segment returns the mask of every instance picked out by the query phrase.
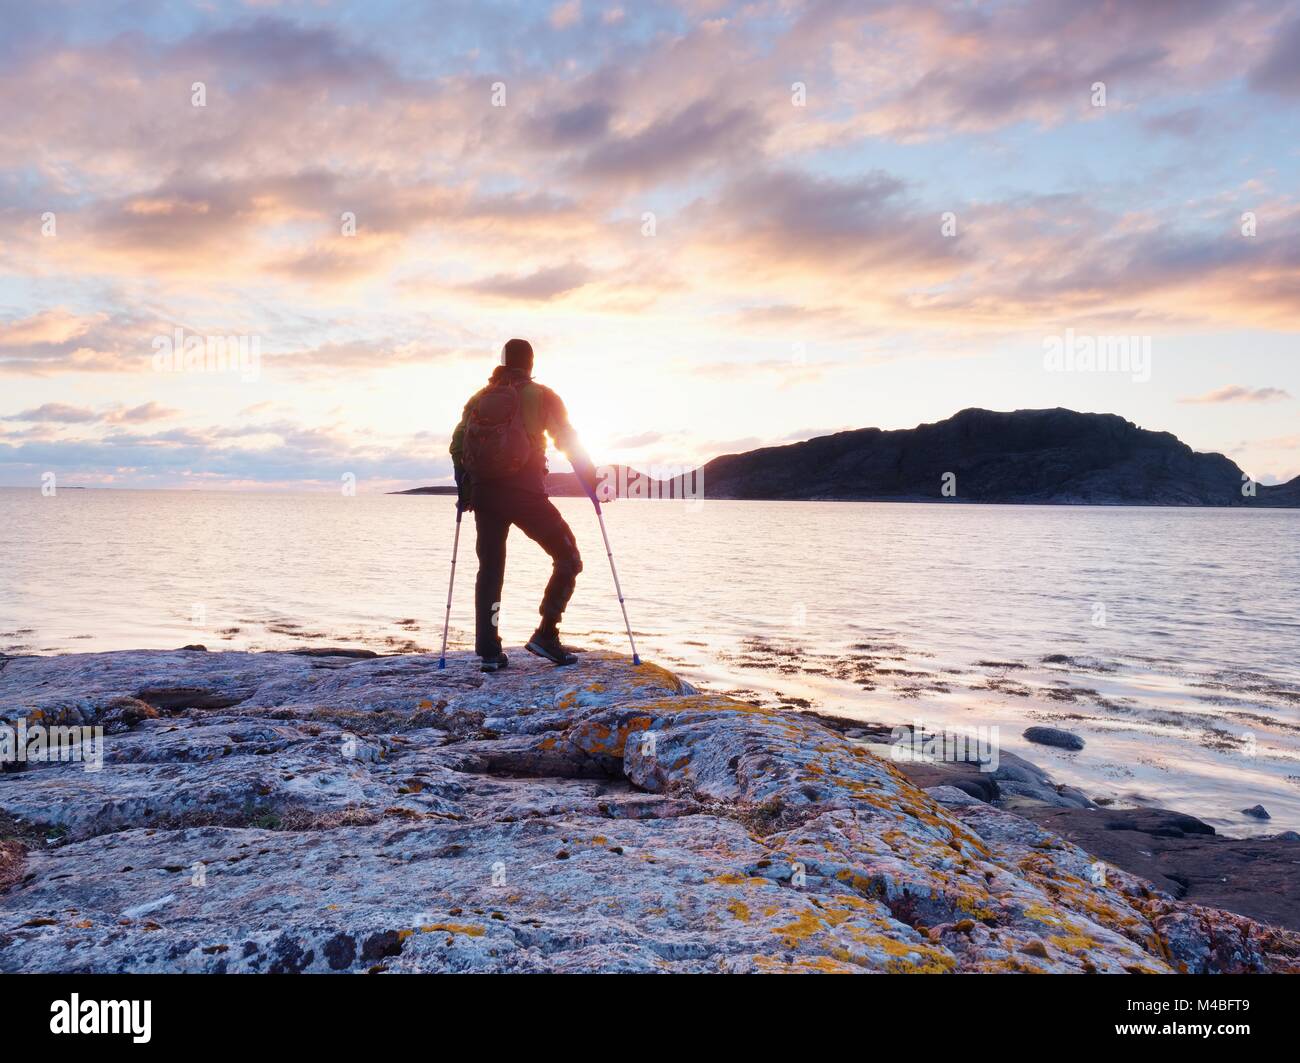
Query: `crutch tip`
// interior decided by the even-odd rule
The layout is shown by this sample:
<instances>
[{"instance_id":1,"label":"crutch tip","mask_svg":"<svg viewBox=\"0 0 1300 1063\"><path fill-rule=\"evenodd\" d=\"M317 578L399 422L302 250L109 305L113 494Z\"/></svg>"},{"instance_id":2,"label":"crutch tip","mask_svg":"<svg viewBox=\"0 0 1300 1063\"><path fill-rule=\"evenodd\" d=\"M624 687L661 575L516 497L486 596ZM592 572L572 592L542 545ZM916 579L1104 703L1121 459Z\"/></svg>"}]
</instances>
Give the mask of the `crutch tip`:
<instances>
[{"instance_id":1,"label":"crutch tip","mask_svg":"<svg viewBox=\"0 0 1300 1063\"><path fill-rule=\"evenodd\" d=\"M642 662L640 656L634 653L632 660L634 666L639 666Z\"/></svg>"},{"instance_id":2,"label":"crutch tip","mask_svg":"<svg viewBox=\"0 0 1300 1063\"><path fill-rule=\"evenodd\" d=\"M438 670L445 670L446 664L445 658L440 658L438 665Z\"/></svg>"}]
</instances>

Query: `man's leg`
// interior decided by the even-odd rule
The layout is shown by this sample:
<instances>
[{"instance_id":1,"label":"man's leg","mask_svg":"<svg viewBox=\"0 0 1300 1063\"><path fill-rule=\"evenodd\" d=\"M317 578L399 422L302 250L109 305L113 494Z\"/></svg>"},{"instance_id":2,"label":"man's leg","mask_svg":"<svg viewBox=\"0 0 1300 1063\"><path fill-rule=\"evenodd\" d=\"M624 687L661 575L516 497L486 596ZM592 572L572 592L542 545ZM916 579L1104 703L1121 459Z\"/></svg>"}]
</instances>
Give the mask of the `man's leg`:
<instances>
[{"instance_id":1,"label":"man's leg","mask_svg":"<svg viewBox=\"0 0 1300 1063\"><path fill-rule=\"evenodd\" d=\"M522 531L546 550L553 563L553 569L539 611L542 617L542 625L538 631L555 632L574 591L577 577L584 567L571 529L560 513L547 497L539 494L520 501L512 514L513 521Z\"/></svg>"},{"instance_id":2,"label":"man's leg","mask_svg":"<svg viewBox=\"0 0 1300 1063\"><path fill-rule=\"evenodd\" d=\"M479 505L474 510L476 526L476 551L479 563L475 592L476 629L475 648L477 654L486 659L493 659L501 653L502 647L497 624L505 570L507 539L511 522L492 509Z\"/></svg>"}]
</instances>

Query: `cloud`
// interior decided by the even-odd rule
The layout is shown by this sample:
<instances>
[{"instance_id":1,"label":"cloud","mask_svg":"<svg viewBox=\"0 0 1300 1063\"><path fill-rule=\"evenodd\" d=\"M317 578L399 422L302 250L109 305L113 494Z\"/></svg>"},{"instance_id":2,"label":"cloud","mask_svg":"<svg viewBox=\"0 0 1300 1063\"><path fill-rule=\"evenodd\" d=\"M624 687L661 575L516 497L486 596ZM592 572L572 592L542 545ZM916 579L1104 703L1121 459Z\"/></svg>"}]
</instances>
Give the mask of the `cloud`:
<instances>
[{"instance_id":1,"label":"cloud","mask_svg":"<svg viewBox=\"0 0 1300 1063\"><path fill-rule=\"evenodd\" d=\"M749 378L767 378L781 388L814 382L822 378L825 373L838 367L838 363L828 361L808 362L801 349L794 349L790 359L760 359L702 362L682 362L680 367L692 376L707 377L732 381Z\"/></svg>"},{"instance_id":2,"label":"cloud","mask_svg":"<svg viewBox=\"0 0 1300 1063\"><path fill-rule=\"evenodd\" d=\"M130 348L141 360L149 350L140 333L141 319L129 313L78 314L63 308L54 308L0 323L0 373L33 374L62 371L89 371L120 370L129 366L138 368L141 362L131 357Z\"/></svg>"},{"instance_id":3,"label":"cloud","mask_svg":"<svg viewBox=\"0 0 1300 1063\"><path fill-rule=\"evenodd\" d=\"M292 351L263 358L263 368L269 371L286 370L298 375L311 374L319 370L343 371L372 370L401 365L422 365L449 359L465 352L462 346L436 343L427 338L409 339L393 336L380 336L370 339L336 342L304 347Z\"/></svg>"},{"instance_id":4,"label":"cloud","mask_svg":"<svg viewBox=\"0 0 1300 1063\"><path fill-rule=\"evenodd\" d=\"M357 235L350 238L331 237L318 242L305 251L288 256L268 264L267 270L289 278L309 283L339 283L359 280L388 271L394 263L398 241L390 238Z\"/></svg>"},{"instance_id":5,"label":"cloud","mask_svg":"<svg viewBox=\"0 0 1300 1063\"><path fill-rule=\"evenodd\" d=\"M104 421L111 423L144 423L171 418L178 415L180 411L165 407L154 401L150 401L134 407L110 411L104 415Z\"/></svg>"},{"instance_id":6,"label":"cloud","mask_svg":"<svg viewBox=\"0 0 1300 1063\"><path fill-rule=\"evenodd\" d=\"M62 308L45 310L9 323L0 322L0 373L34 376L76 373L116 373L151 372L155 338L162 336L171 337L178 326L139 309L128 307L113 313L77 314ZM219 336L240 334L240 328L187 328L191 334Z\"/></svg>"},{"instance_id":7,"label":"cloud","mask_svg":"<svg viewBox=\"0 0 1300 1063\"><path fill-rule=\"evenodd\" d=\"M643 448L665 440L672 434L656 431L649 431L623 437L613 440L610 444L611 448L619 450L630 450Z\"/></svg>"},{"instance_id":8,"label":"cloud","mask_svg":"<svg viewBox=\"0 0 1300 1063\"><path fill-rule=\"evenodd\" d=\"M1287 96L1300 96L1300 15L1275 32L1272 48L1259 64L1250 73L1249 84L1258 91Z\"/></svg>"},{"instance_id":9,"label":"cloud","mask_svg":"<svg viewBox=\"0 0 1300 1063\"><path fill-rule=\"evenodd\" d=\"M99 467L148 469L147 455L224 463L241 483L254 473L258 449L278 474L346 448L260 419L301 409L299 385L379 390L381 369L414 380L425 363L454 376L459 355L500 345L503 322L536 314L562 344L640 330L669 361L686 368L685 352L713 352L692 369L710 389L748 372L775 392L879 351L977 350L979 338L1071 327L1144 332L1215 328L1300 329L1300 208L1286 183L1286 149L1264 139L1296 92L1298 8L1255 0L971 4L947 0L628 4L624 18L602 17L595 5L545 2L502 16L493 5L403 6L400 27L341 4L337 19L295 2L261 18L235 2L174 11L148 2L94 12L62 4L7 4L0 61L0 372L8 385L40 376L147 372L152 337L174 330L259 336L272 405L238 414L238 435L202 428L203 416L135 405L134 381L73 380L64 395L91 396L105 382L125 405L85 409L95 420L5 421L8 443L65 444L78 427L115 433ZM1092 81L1107 81L1110 103L1104 111L1087 105ZM1258 236L1240 236L1240 213L1258 211ZM958 215L958 236L941 235L940 212ZM207 83L207 107L190 106L193 81ZM490 86L508 84L509 106L492 107ZM807 344L807 364L781 358L797 341ZM807 107L792 106L790 84L807 83ZM43 211L56 212L58 236L41 236ZM639 233L645 210L657 214L656 238ZM1123 167L1102 166L1103 152L1125 151ZM339 231L343 212L356 214L356 236Z\"/></svg>"},{"instance_id":10,"label":"cloud","mask_svg":"<svg viewBox=\"0 0 1300 1063\"><path fill-rule=\"evenodd\" d=\"M498 274L460 285L461 290L513 300L546 301L560 297L582 287L590 281L593 275L589 269L577 263L542 268L528 274Z\"/></svg>"},{"instance_id":11,"label":"cloud","mask_svg":"<svg viewBox=\"0 0 1300 1063\"><path fill-rule=\"evenodd\" d=\"M878 329L888 321L916 314L918 308L907 305L917 294L939 284L951 299L973 282L974 246L967 235L944 238L939 212L917 203L907 182L881 170L839 179L790 168L755 171L720 186L716 191L692 201L672 222L675 261L689 263L683 282L744 304L775 309L733 312L732 318L757 335L768 335L772 326L784 322L798 338Z\"/></svg>"},{"instance_id":12,"label":"cloud","mask_svg":"<svg viewBox=\"0 0 1300 1063\"><path fill-rule=\"evenodd\" d=\"M291 175L231 180L171 179L144 192L100 201L89 212L84 225L94 248L116 268L165 269L185 273L212 273L227 268L245 274L265 256L257 237L304 215L322 217L326 203L338 197L336 178L323 172L304 172Z\"/></svg>"},{"instance_id":13,"label":"cloud","mask_svg":"<svg viewBox=\"0 0 1300 1063\"><path fill-rule=\"evenodd\" d=\"M697 448L698 452L712 456L728 456L747 452L765 445L767 441L756 435L722 441L710 441L702 442Z\"/></svg>"},{"instance_id":14,"label":"cloud","mask_svg":"<svg viewBox=\"0 0 1300 1063\"><path fill-rule=\"evenodd\" d=\"M563 29L575 24L581 19L582 11L581 0L566 0L566 2L556 4L551 10L549 17L550 24L557 29Z\"/></svg>"},{"instance_id":15,"label":"cloud","mask_svg":"<svg viewBox=\"0 0 1300 1063\"><path fill-rule=\"evenodd\" d=\"M1251 388L1238 385L1229 385L1200 396L1180 398L1180 402L1190 404L1207 404L1267 402L1292 398L1286 390L1274 387Z\"/></svg>"},{"instance_id":16,"label":"cloud","mask_svg":"<svg viewBox=\"0 0 1300 1063\"><path fill-rule=\"evenodd\" d=\"M3 420L36 423L55 423L68 424L98 421L100 416L90 409L58 403L46 403L39 407L4 417Z\"/></svg>"},{"instance_id":17,"label":"cloud","mask_svg":"<svg viewBox=\"0 0 1300 1063\"><path fill-rule=\"evenodd\" d=\"M546 115L538 115L535 119L536 129L532 137L533 141L551 148L558 148L588 143L605 135L608 129L613 112L611 105L605 101L593 100Z\"/></svg>"},{"instance_id":18,"label":"cloud","mask_svg":"<svg viewBox=\"0 0 1300 1063\"><path fill-rule=\"evenodd\" d=\"M153 400L134 407L115 406L100 411L58 403L46 403L38 407L0 418L0 420L46 425L53 424L84 424L101 423L106 424L143 423L170 418L178 415L180 411L164 407Z\"/></svg>"},{"instance_id":19,"label":"cloud","mask_svg":"<svg viewBox=\"0 0 1300 1063\"><path fill-rule=\"evenodd\" d=\"M1194 137L1205 129L1210 120L1210 114L1202 107L1186 107L1150 117L1143 121L1143 127L1151 132L1171 135L1186 138Z\"/></svg>"},{"instance_id":20,"label":"cloud","mask_svg":"<svg viewBox=\"0 0 1300 1063\"><path fill-rule=\"evenodd\" d=\"M828 436L841 432L853 430L862 426L840 426L825 428L803 428L783 435L777 442L782 443L790 443L801 442L816 438Z\"/></svg>"},{"instance_id":21,"label":"cloud","mask_svg":"<svg viewBox=\"0 0 1300 1063\"><path fill-rule=\"evenodd\" d=\"M864 260L903 251L903 244L917 247L916 233L900 234L908 219L908 205L903 198L905 186L901 180L881 170L853 179L826 178L791 169L748 176L730 185L719 198L720 218L732 234L741 235L746 226L754 231L753 241L772 247L783 246L789 256ZM935 239L921 244L921 253L928 256L941 247L938 226L932 224Z\"/></svg>"},{"instance_id":22,"label":"cloud","mask_svg":"<svg viewBox=\"0 0 1300 1063\"><path fill-rule=\"evenodd\" d=\"M823 16L814 7L803 18L813 34L829 22L841 40L836 63L840 94L857 94L862 105L843 125L904 139L1001 128L1025 120L1048 126L1089 115L1091 86L1099 81L1108 85L1110 103L1122 105L1163 93L1171 95L1224 82L1245 73L1280 12L1252 2L1224 3L1214 0L1190 0L1184 3L1099 4L1091 0L1055 0L1033 4L967 5L935 0L918 1L864 6L859 18ZM846 8L826 5L834 13Z\"/></svg>"},{"instance_id":23,"label":"cloud","mask_svg":"<svg viewBox=\"0 0 1300 1063\"><path fill-rule=\"evenodd\" d=\"M721 105L717 100L697 100L677 112L658 117L643 128L626 134L615 134L587 154L578 167L578 172L587 179L615 179L637 185L651 184L665 179L682 180L703 165L740 164L762 156L761 147L765 125L756 110L744 105Z\"/></svg>"},{"instance_id":24,"label":"cloud","mask_svg":"<svg viewBox=\"0 0 1300 1063\"><path fill-rule=\"evenodd\" d=\"M111 485L125 481L139 486L310 485L337 489L344 472L356 475L360 490L379 490L392 483L440 479L450 474L446 435L427 434L375 437L338 425L305 425L287 420L233 426L195 426L148 433L126 429L97 436L25 439L0 436L0 464L9 482L38 482L42 471L59 470L63 481L73 477L78 483Z\"/></svg>"},{"instance_id":25,"label":"cloud","mask_svg":"<svg viewBox=\"0 0 1300 1063\"><path fill-rule=\"evenodd\" d=\"M166 57L173 65L197 69L220 70L224 77L240 84L245 78L260 83L277 82L301 92L316 89L352 91L361 83L378 89L396 82L397 76L391 65L374 51L346 38L332 26L305 26L277 16L264 16L248 22L214 30L202 30L181 41Z\"/></svg>"}]
</instances>

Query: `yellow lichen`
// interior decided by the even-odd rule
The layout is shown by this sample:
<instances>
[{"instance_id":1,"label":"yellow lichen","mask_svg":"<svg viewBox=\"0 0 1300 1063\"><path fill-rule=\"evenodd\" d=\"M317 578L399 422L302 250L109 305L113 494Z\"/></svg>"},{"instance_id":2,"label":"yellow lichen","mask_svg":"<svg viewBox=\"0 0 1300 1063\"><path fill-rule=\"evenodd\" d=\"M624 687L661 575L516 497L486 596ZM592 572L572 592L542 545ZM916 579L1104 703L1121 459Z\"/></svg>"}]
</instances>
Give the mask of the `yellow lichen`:
<instances>
[{"instance_id":1,"label":"yellow lichen","mask_svg":"<svg viewBox=\"0 0 1300 1063\"><path fill-rule=\"evenodd\" d=\"M456 934L461 934L472 937L477 937L485 935L485 928L470 924L442 923L422 926L421 930L425 933L429 933L441 931ZM409 934L411 931L403 931L398 934Z\"/></svg>"},{"instance_id":2,"label":"yellow lichen","mask_svg":"<svg viewBox=\"0 0 1300 1063\"><path fill-rule=\"evenodd\" d=\"M743 922L749 922L751 918L750 911L747 905L742 901L738 899L732 899L727 906L728 910L739 920Z\"/></svg>"}]
</instances>

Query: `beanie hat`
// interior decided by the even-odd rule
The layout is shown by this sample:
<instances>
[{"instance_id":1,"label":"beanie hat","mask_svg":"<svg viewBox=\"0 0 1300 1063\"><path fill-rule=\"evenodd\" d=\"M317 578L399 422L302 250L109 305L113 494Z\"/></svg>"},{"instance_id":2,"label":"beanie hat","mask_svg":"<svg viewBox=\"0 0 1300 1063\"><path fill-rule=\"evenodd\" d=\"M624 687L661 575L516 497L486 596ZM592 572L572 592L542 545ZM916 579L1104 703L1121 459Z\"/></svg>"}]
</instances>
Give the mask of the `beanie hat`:
<instances>
[{"instance_id":1,"label":"beanie hat","mask_svg":"<svg viewBox=\"0 0 1300 1063\"><path fill-rule=\"evenodd\" d=\"M534 353L531 345L527 340L515 338L504 343L501 354L501 365L526 372L531 372L534 361Z\"/></svg>"}]
</instances>

